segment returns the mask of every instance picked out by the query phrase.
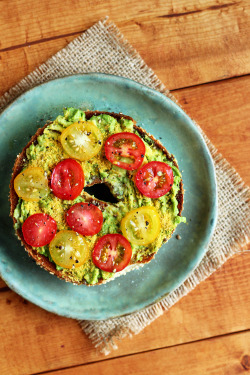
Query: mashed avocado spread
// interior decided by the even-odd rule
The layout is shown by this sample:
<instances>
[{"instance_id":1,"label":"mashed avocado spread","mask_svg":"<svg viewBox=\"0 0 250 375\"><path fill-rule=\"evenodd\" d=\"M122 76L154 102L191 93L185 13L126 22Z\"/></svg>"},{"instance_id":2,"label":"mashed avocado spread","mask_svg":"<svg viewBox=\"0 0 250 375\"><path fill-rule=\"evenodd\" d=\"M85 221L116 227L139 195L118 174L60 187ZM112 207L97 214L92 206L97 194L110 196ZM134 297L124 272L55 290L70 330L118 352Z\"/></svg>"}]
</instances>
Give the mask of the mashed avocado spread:
<instances>
[{"instance_id":1,"label":"mashed avocado spread","mask_svg":"<svg viewBox=\"0 0 250 375\"><path fill-rule=\"evenodd\" d=\"M161 232L155 241L145 246L131 245L133 253L131 263L136 263L158 251L162 244L171 237L172 232L180 222L185 222L185 218L178 216L178 203L176 197L181 179L181 173L167 157L162 150L155 145L151 138L146 135L141 136L133 126L133 121L122 118L118 120L109 115L103 114L98 116L94 116L90 119L101 131L103 135L103 141L112 134L126 131L133 132L142 138L146 147L145 162L154 161L162 161L171 166L174 176L174 183L169 193L157 199L148 198L142 195L136 187L128 172L112 164L106 159L103 148L96 156L85 162L80 162L84 172L85 186L91 185L97 178L103 183L107 184L111 192L117 199L118 203L107 203L103 210L103 225L101 230L97 235L85 237L91 251L98 238L109 233L121 233L120 224L122 219L129 211L142 206L154 206L160 215L161 223ZM41 167L49 179L53 169L58 162L69 157L64 151L60 142L60 136L63 130L70 125L80 120L85 120L85 113L79 109L66 108L63 115L58 116L55 121L49 124L45 129L42 135L38 136L36 144L32 144L26 151L26 163L24 167ZM74 204L88 200L90 196L84 189L79 197L72 201L62 200L56 197L52 192L38 202L25 201L20 198L13 215L17 221L15 225L16 229L21 227L28 216L40 212L48 214L56 221L58 230L69 229L65 220L65 212ZM73 269L67 269L56 266L61 271L63 276L67 276L74 282L85 280L89 284L97 284L99 279L108 279L115 274L100 270L93 263L90 252L88 261L80 267ZM49 251L49 245L35 249L40 253L52 260Z\"/></svg>"}]
</instances>

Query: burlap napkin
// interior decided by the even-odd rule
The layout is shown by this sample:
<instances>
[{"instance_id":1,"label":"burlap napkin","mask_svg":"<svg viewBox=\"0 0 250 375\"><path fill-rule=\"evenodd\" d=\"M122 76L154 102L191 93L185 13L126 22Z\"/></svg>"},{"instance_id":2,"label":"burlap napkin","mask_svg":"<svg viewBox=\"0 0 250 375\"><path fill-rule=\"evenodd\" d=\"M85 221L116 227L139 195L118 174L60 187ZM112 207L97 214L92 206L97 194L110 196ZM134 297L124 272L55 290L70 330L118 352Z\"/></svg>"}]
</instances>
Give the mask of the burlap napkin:
<instances>
[{"instance_id":1,"label":"burlap napkin","mask_svg":"<svg viewBox=\"0 0 250 375\"><path fill-rule=\"evenodd\" d=\"M249 242L250 226L250 189L243 182L241 178L225 159L220 155L199 127L213 157L217 177L219 210L217 225L213 236L203 259L199 265L182 285L159 302L146 308L139 312L123 317L111 319L104 321L81 321L80 325L96 347L106 354L116 347L115 341L128 335L137 334L167 310L204 280L223 264L230 257L234 254L241 251L242 246ZM175 100L153 72L145 63L139 55L123 37L115 25L109 22L106 18L93 26L77 38L21 81L0 98L0 111L4 109L9 103L26 90L48 80L68 75L90 72L102 72L127 77L161 92Z\"/></svg>"}]
</instances>

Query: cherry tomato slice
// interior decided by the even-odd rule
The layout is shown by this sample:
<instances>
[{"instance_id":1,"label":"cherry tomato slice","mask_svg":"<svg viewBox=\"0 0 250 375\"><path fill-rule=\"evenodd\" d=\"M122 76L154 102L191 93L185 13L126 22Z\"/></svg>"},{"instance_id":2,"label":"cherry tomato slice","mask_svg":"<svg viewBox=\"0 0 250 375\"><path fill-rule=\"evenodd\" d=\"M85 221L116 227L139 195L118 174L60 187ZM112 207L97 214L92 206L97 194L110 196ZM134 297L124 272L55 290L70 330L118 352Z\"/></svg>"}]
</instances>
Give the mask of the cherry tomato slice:
<instances>
[{"instance_id":1,"label":"cherry tomato slice","mask_svg":"<svg viewBox=\"0 0 250 375\"><path fill-rule=\"evenodd\" d=\"M167 164L163 162L153 161L146 164L140 169L137 172L135 178L135 183L140 192L145 196L152 198L158 198L164 195L169 192L173 184L174 179L173 174L172 168Z\"/></svg>"},{"instance_id":2,"label":"cherry tomato slice","mask_svg":"<svg viewBox=\"0 0 250 375\"><path fill-rule=\"evenodd\" d=\"M101 230L103 222L103 215L101 210L93 204L87 203L77 203L71 207L68 211L66 215L66 221L70 228L79 233L85 236L92 236L96 234Z\"/></svg>"},{"instance_id":3,"label":"cherry tomato slice","mask_svg":"<svg viewBox=\"0 0 250 375\"><path fill-rule=\"evenodd\" d=\"M62 199L67 200L74 200L78 196L79 196L84 186L84 175L83 170L80 164L76 160L70 159L65 159L57 164L53 170L51 178L51 188L55 196Z\"/></svg>"},{"instance_id":4,"label":"cherry tomato slice","mask_svg":"<svg viewBox=\"0 0 250 375\"><path fill-rule=\"evenodd\" d=\"M38 202L42 198L48 195L50 191L47 178L45 177L44 170L39 167L28 167L19 174L16 177L14 181L14 188L18 196L27 201L31 201Z\"/></svg>"},{"instance_id":5,"label":"cherry tomato slice","mask_svg":"<svg viewBox=\"0 0 250 375\"><path fill-rule=\"evenodd\" d=\"M24 222L22 227L22 231L24 239L30 246L35 247L41 247L46 245L50 243L56 234L57 229L57 225L54 219L50 216L46 214L42 213L38 213L30 216Z\"/></svg>"},{"instance_id":6,"label":"cherry tomato slice","mask_svg":"<svg viewBox=\"0 0 250 375\"><path fill-rule=\"evenodd\" d=\"M130 170L134 170L139 168L143 161L145 153L145 146L143 142L140 137L133 133L127 132L123 132L121 133L117 133L112 135L106 140L105 145L105 154L108 160L113 164L123 169Z\"/></svg>"},{"instance_id":7,"label":"cherry tomato slice","mask_svg":"<svg viewBox=\"0 0 250 375\"><path fill-rule=\"evenodd\" d=\"M50 255L55 263L60 266L67 269L78 268L88 260L90 255L86 240L85 241L84 237L71 230L60 230L51 242L49 246Z\"/></svg>"},{"instance_id":8,"label":"cherry tomato slice","mask_svg":"<svg viewBox=\"0 0 250 375\"><path fill-rule=\"evenodd\" d=\"M108 272L118 272L122 270L129 264L132 254L132 250L130 244L126 238L120 234L107 234L100 238L96 244L93 251L92 256L93 261L96 266L101 269Z\"/></svg>"},{"instance_id":9,"label":"cherry tomato slice","mask_svg":"<svg viewBox=\"0 0 250 375\"><path fill-rule=\"evenodd\" d=\"M101 149L103 140L101 131L93 122L89 121L80 122L71 125L64 130L61 135L61 142L62 146L68 155L73 158L83 161L88 160L98 154Z\"/></svg>"},{"instance_id":10,"label":"cherry tomato slice","mask_svg":"<svg viewBox=\"0 0 250 375\"><path fill-rule=\"evenodd\" d=\"M146 245L152 242L156 239L160 232L161 225L160 221L160 217L156 208L151 206L144 206L133 210L127 213L121 222L121 229L123 234L132 244L141 245Z\"/></svg>"}]
</instances>

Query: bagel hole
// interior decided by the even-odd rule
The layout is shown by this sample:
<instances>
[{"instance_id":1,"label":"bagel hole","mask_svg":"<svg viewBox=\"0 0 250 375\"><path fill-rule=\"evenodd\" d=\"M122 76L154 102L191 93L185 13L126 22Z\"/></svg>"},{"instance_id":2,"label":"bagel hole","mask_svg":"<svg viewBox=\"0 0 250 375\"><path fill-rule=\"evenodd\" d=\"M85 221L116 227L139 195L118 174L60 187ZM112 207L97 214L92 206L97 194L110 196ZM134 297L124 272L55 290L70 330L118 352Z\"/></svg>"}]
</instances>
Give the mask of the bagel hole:
<instances>
[{"instance_id":1,"label":"bagel hole","mask_svg":"<svg viewBox=\"0 0 250 375\"><path fill-rule=\"evenodd\" d=\"M112 194L109 188L106 184L102 183L100 184L96 184L89 187L85 187L84 190L87 193L99 200L101 200L108 203L117 203L118 201L116 197Z\"/></svg>"}]
</instances>

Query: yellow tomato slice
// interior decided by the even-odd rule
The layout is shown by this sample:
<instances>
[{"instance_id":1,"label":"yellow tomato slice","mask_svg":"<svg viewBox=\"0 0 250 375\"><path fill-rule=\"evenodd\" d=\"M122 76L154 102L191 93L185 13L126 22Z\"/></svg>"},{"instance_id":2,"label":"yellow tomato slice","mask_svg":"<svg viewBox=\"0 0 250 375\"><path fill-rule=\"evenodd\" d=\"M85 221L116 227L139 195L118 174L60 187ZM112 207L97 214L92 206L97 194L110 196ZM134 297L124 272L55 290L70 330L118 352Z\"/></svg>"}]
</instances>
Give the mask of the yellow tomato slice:
<instances>
[{"instance_id":1,"label":"yellow tomato slice","mask_svg":"<svg viewBox=\"0 0 250 375\"><path fill-rule=\"evenodd\" d=\"M71 125L64 130L61 135L61 143L63 148L68 155L73 158L77 159L81 161L85 161L90 159L99 153L102 146L103 140L102 133L95 124L89 121L90 122L81 122L75 123Z\"/></svg>"},{"instance_id":2,"label":"yellow tomato slice","mask_svg":"<svg viewBox=\"0 0 250 375\"><path fill-rule=\"evenodd\" d=\"M50 243L49 248L50 253L53 260L56 264L64 268L70 269L79 267L86 262L89 257L89 250L86 241L83 236L79 235L75 232L70 230L60 230L56 235Z\"/></svg>"},{"instance_id":3,"label":"yellow tomato slice","mask_svg":"<svg viewBox=\"0 0 250 375\"><path fill-rule=\"evenodd\" d=\"M122 219L121 224L121 229L123 234L132 244L141 245L146 245L154 241L157 237L160 231L161 226L160 223L160 217L155 207L149 206L145 206L138 208L131 211Z\"/></svg>"},{"instance_id":4,"label":"yellow tomato slice","mask_svg":"<svg viewBox=\"0 0 250 375\"><path fill-rule=\"evenodd\" d=\"M18 196L27 201L32 201L37 202L49 194L50 190L48 185L48 181L44 174L44 170L39 167L29 167L19 174L16 177L14 181L14 189Z\"/></svg>"}]
</instances>

